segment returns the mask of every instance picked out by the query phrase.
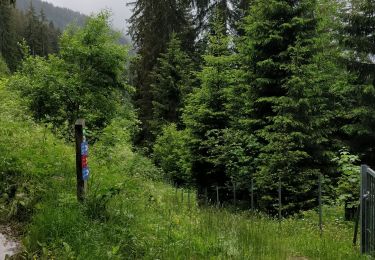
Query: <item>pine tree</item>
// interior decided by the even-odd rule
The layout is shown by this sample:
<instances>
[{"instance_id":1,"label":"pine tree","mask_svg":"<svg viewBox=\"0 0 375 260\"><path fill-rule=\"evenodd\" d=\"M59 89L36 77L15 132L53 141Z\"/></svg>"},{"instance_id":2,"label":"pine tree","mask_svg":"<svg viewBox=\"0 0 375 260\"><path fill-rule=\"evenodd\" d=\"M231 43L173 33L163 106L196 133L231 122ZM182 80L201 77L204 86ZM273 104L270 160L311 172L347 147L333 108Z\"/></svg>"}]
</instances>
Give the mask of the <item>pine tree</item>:
<instances>
[{"instance_id":1,"label":"pine tree","mask_svg":"<svg viewBox=\"0 0 375 260\"><path fill-rule=\"evenodd\" d=\"M165 52L167 45L170 40L172 33L176 33L180 38L182 42L183 50L191 50L195 37L194 31L191 26L191 16L188 1L166 0L139 0L133 3L133 14L130 20L130 26L129 30L138 53L138 57L132 64L133 75L132 84L136 87L137 91L135 99L140 112L139 116L143 124L143 130L140 137L141 141L147 142L150 136L150 128L149 123L152 116L152 102L151 83L152 85L151 73L155 65L160 54Z\"/></svg>"},{"instance_id":2,"label":"pine tree","mask_svg":"<svg viewBox=\"0 0 375 260\"><path fill-rule=\"evenodd\" d=\"M347 79L342 69L336 65L338 55L336 46L331 46L334 42L326 23L315 15L318 6L315 0L286 1L274 0L266 3L262 1L256 1L252 7L244 26L246 33L241 42L240 54L244 68L244 74L250 88L248 95L250 102L250 119L246 123L250 132L255 133L262 147L259 152L256 177L257 185L261 188L259 204L264 208L274 212L273 204L277 203L279 180L282 185L282 200L284 215L313 207L316 202L316 187L319 175L329 172L330 156L330 139L334 133L332 123L337 113L335 101L340 91L346 87ZM324 51L329 51L333 56L325 56Z\"/></svg>"},{"instance_id":3,"label":"pine tree","mask_svg":"<svg viewBox=\"0 0 375 260\"><path fill-rule=\"evenodd\" d=\"M175 123L181 127L181 112L187 95L191 93L194 82L193 67L193 62L185 52L181 48L181 42L177 35L173 33L170 41L168 44L166 53L161 54L157 64L151 75L152 80L151 89L153 97L153 117L150 124L155 135L161 131L163 125L170 123Z\"/></svg>"},{"instance_id":4,"label":"pine tree","mask_svg":"<svg viewBox=\"0 0 375 260\"><path fill-rule=\"evenodd\" d=\"M15 70L17 66L17 58L16 54L17 50L17 36L15 30L14 11L14 7L15 1L1 0L0 3L0 52L11 70Z\"/></svg>"},{"instance_id":5,"label":"pine tree","mask_svg":"<svg viewBox=\"0 0 375 260\"><path fill-rule=\"evenodd\" d=\"M368 0L353 0L346 4L348 8L344 10L345 24L346 25L343 31L343 44L345 48L346 60L346 64L348 68L355 76L353 83L353 87L347 96L351 103L349 107L352 108L347 113L345 123L347 124L343 127L344 133L343 138L349 142L353 151L362 155L361 160L365 163L375 167L375 151L373 148L375 145L375 112L374 108L375 98L375 65L374 61L375 49L375 37L373 33L375 25L375 5L374 1Z\"/></svg>"},{"instance_id":6,"label":"pine tree","mask_svg":"<svg viewBox=\"0 0 375 260\"><path fill-rule=\"evenodd\" d=\"M201 193L203 188L210 187L214 184L223 185L229 180L225 173L225 166L213 157L215 153L212 145L219 139L223 133L222 131L229 126L229 116L225 108L227 102L226 97L226 91L237 81L238 71L235 67L236 58L230 49L230 39L226 34L225 22L219 9L214 16L210 31L207 53L204 57L205 62L202 71L198 73L198 77L201 82L200 88L195 90L189 98L185 108L183 118L187 129L191 132L192 138L191 143L192 165L193 178L196 182Z\"/></svg>"},{"instance_id":7,"label":"pine tree","mask_svg":"<svg viewBox=\"0 0 375 260\"><path fill-rule=\"evenodd\" d=\"M40 40L40 32L39 28L41 27L39 19L36 13L33 5L30 1L30 6L28 11L26 15L27 19L27 24L26 26L24 36L25 34L25 39L27 42L30 48L31 54L35 56L41 54L42 44Z\"/></svg>"},{"instance_id":8,"label":"pine tree","mask_svg":"<svg viewBox=\"0 0 375 260\"><path fill-rule=\"evenodd\" d=\"M238 32L240 31L239 22L244 16L248 9L250 5L251 0L216 0L212 1L208 0L193 0L192 3L194 7L195 7L197 11L196 20L198 23L197 27L203 32L207 27L206 21L209 20L212 15L214 10L218 9L222 12L224 20L226 24L226 27Z\"/></svg>"},{"instance_id":9,"label":"pine tree","mask_svg":"<svg viewBox=\"0 0 375 260\"><path fill-rule=\"evenodd\" d=\"M57 53L59 50L59 37L61 34L60 30L56 28L55 27L53 22L52 21L48 23L48 44L50 47L50 52L55 53Z\"/></svg>"},{"instance_id":10,"label":"pine tree","mask_svg":"<svg viewBox=\"0 0 375 260\"><path fill-rule=\"evenodd\" d=\"M47 20L43 9L40 10L39 21L39 29L38 27L39 32L40 50L40 55L42 56L46 56L51 52L50 49L48 30L47 24Z\"/></svg>"}]
</instances>

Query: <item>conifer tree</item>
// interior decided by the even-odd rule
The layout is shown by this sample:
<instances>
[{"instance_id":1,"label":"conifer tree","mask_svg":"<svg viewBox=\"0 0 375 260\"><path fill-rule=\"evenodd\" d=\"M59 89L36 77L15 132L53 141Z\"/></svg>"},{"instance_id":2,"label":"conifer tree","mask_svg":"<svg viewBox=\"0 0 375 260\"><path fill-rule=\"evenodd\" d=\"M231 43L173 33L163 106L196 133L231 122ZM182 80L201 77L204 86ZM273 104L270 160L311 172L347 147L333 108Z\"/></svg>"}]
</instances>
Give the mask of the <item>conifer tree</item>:
<instances>
[{"instance_id":1,"label":"conifer tree","mask_svg":"<svg viewBox=\"0 0 375 260\"><path fill-rule=\"evenodd\" d=\"M15 70L17 65L17 58L16 54L17 50L17 37L15 29L15 23L13 13L14 15L14 7L15 1L1 0L0 3L0 52L11 70Z\"/></svg>"},{"instance_id":2,"label":"conifer tree","mask_svg":"<svg viewBox=\"0 0 375 260\"><path fill-rule=\"evenodd\" d=\"M55 28L54 24L51 20L48 24L48 45L50 46L49 51L53 53L57 53L59 49L59 37L61 34L60 30L57 28Z\"/></svg>"},{"instance_id":3,"label":"conifer tree","mask_svg":"<svg viewBox=\"0 0 375 260\"><path fill-rule=\"evenodd\" d=\"M161 131L163 125L170 123L175 123L181 127L181 112L187 95L191 93L194 79L193 70L194 70L192 61L186 53L181 48L181 42L177 35L173 33L167 47L167 51L161 55L155 68L152 73L152 84L151 86L153 98L153 117L150 123L153 132L156 134Z\"/></svg>"},{"instance_id":4,"label":"conifer tree","mask_svg":"<svg viewBox=\"0 0 375 260\"><path fill-rule=\"evenodd\" d=\"M43 56L47 56L50 52L50 46L48 38L49 38L47 23L46 17L43 9L40 10L39 21L39 26L38 31L39 29L40 48L40 55Z\"/></svg>"},{"instance_id":5,"label":"conifer tree","mask_svg":"<svg viewBox=\"0 0 375 260\"><path fill-rule=\"evenodd\" d=\"M193 0L192 3L194 7L195 7L197 11L196 20L198 23L197 28L204 31L208 25L206 23L207 19L209 21L213 14L214 10L218 9L222 12L223 16L225 22L227 27L233 29L237 32L240 28L239 25L239 21L243 18L250 5L251 0Z\"/></svg>"},{"instance_id":6,"label":"conifer tree","mask_svg":"<svg viewBox=\"0 0 375 260\"><path fill-rule=\"evenodd\" d=\"M39 18L36 13L33 5L30 1L30 6L28 11L26 15L27 19L27 24L25 28L25 38L30 48L31 54L35 56L41 53L41 49L40 32L40 23Z\"/></svg>"},{"instance_id":7,"label":"conifer tree","mask_svg":"<svg viewBox=\"0 0 375 260\"><path fill-rule=\"evenodd\" d=\"M344 10L345 26L343 33L342 41L345 48L345 54L346 64L348 68L354 75L353 86L347 96L351 103L349 112L347 109L343 138L349 142L353 151L361 155L361 160L365 163L375 167L375 151L373 148L375 145L375 111L374 107L375 99L375 64L374 60L375 50L375 36L373 32L375 25L375 2L370 0L354 0L350 1L345 1L347 9Z\"/></svg>"},{"instance_id":8,"label":"conifer tree","mask_svg":"<svg viewBox=\"0 0 375 260\"><path fill-rule=\"evenodd\" d=\"M337 112L335 101L342 91L346 87L347 79L341 68L336 66L338 54L336 46L330 46L334 43L330 30L327 26L327 20L323 20L315 15L318 6L315 0L286 1L282 0L274 0L266 3L262 1L255 1L245 22L245 29L246 33L242 40L240 51L245 77L249 84L250 118L247 123L249 131L255 133L261 145L258 158L256 178L258 186L262 188L259 203L265 209L273 211L273 204L277 202L279 181L282 186L282 200L284 215L312 207L316 204L316 186L319 175L328 172L330 161L330 141L334 131L332 124ZM323 51L329 51L333 56L325 56ZM329 7L326 2L324 7ZM319 1L320 5L325 1Z\"/></svg>"},{"instance_id":9,"label":"conifer tree","mask_svg":"<svg viewBox=\"0 0 375 260\"><path fill-rule=\"evenodd\" d=\"M218 8L214 15L210 31L207 53L204 57L204 65L202 71L198 73L198 77L201 82L200 88L195 90L189 98L186 106L184 110L184 123L191 133L192 137L191 142L192 164L193 179L196 180L198 187L201 192L204 187L209 187L214 184L222 185L228 181L223 164L212 158L215 154L212 150L212 145L223 134L222 131L229 126L229 116L225 109L226 99L226 92L232 85L236 83L238 72L235 66L235 58L230 48L230 39L226 34L225 21L221 12Z\"/></svg>"},{"instance_id":10,"label":"conifer tree","mask_svg":"<svg viewBox=\"0 0 375 260\"><path fill-rule=\"evenodd\" d=\"M150 128L149 123L152 116L152 99L151 86L152 82L151 73L154 67L157 63L157 59L161 53L165 52L167 45L170 40L172 33L176 33L181 39L183 48L185 51L192 48L195 37L194 31L192 29L190 9L188 1L166 0L139 0L133 3L133 14L129 21L130 25L129 31L134 44L137 49L138 57L132 64L133 76L132 82L137 91L135 98L140 112L139 116L143 124L140 138L142 142L148 143L150 136Z\"/></svg>"}]
</instances>

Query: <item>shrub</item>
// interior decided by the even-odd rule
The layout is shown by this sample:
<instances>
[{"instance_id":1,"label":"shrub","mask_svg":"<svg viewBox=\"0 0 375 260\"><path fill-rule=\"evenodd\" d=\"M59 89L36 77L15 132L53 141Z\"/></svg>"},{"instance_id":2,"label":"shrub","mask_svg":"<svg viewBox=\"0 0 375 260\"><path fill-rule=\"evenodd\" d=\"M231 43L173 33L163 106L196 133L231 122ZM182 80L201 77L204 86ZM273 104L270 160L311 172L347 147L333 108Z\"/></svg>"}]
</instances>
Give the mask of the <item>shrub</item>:
<instances>
[{"instance_id":1,"label":"shrub","mask_svg":"<svg viewBox=\"0 0 375 260\"><path fill-rule=\"evenodd\" d=\"M164 170L166 174L168 179L179 185L184 184L188 184L192 182L191 175L191 160L190 153L188 145L189 138L189 134L186 130L182 131L177 130L176 124L172 124L164 127L161 135L157 139L154 146L154 151L153 156L155 163L159 166Z\"/></svg>"},{"instance_id":2,"label":"shrub","mask_svg":"<svg viewBox=\"0 0 375 260\"><path fill-rule=\"evenodd\" d=\"M28 115L22 101L14 91L10 91L5 88L6 81L0 81L0 206L0 213L4 219L14 218L20 220L27 220L31 215L36 205L45 192L48 180L60 177L66 173L73 170L73 150L68 146L54 137L47 128L35 124Z\"/></svg>"},{"instance_id":3,"label":"shrub","mask_svg":"<svg viewBox=\"0 0 375 260\"><path fill-rule=\"evenodd\" d=\"M340 176L337 187L336 191L338 196L338 202L345 205L346 213L346 218L351 220L353 213L348 214L348 212L354 212L357 207L358 207L359 203L360 174L360 166L356 165L359 161L359 156L351 154L347 148L343 148L339 153L339 156L332 160L337 163Z\"/></svg>"}]
</instances>

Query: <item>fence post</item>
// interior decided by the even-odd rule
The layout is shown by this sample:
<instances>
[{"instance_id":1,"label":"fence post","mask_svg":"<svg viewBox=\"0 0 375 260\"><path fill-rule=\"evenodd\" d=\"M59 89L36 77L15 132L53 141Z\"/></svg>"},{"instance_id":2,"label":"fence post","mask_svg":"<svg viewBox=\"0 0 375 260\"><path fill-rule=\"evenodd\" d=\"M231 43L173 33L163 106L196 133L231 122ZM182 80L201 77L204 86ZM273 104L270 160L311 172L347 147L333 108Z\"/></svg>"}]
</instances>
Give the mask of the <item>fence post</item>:
<instances>
[{"instance_id":1,"label":"fence post","mask_svg":"<svg viewBox=\"0 0 375 260\"><path fill-rule=\"evenodd\" d=\"M75 132L76 154L76 165L77 187L77 197L78 201L83 202L85 198L87 189L87 181L83 178L82 149L81 145L85 140L84 134L83 132L85 125L85 120L83 119L78 119L75 124Z\"/></svg>"},{"instance_id":2,"label":"fence post","mask_svg":"<svg viewBox=\"0 0 375 260\"><path fill-rule=\"evenodd\" d=\"M318 191L319 209L319 221L320 237L322 237L323 231L322 214L322 175L323 174L319 173L318 184Z\"/></svg>"},{"instance_id":3,"label":"fence post","mask_svg":"<svg viewBox=\"0 0 375 260\"><path fill-rule=\"evenodd\" d=\"M361 199L360 201L356 211L355 222L354 232L353 241L353 246L356 246L357 242L358 231L359 225L360 213L360 209Z\"/></svg>"},{"instance_id":4,"label":"fence post","mask_svg":"<svg viewBox=\"0 0 375 260\"><path fill-rule=\"evenodd\" d=\"M252 175L251 180L251 209L253 213L254 211L254 179Z\"/></svg>"},{"instance_id":5,"label":"fence post","mask_svg":"<svg viewBox=\"0 0 375 260\"><path fill-rule=\"evenodd\" d=\"M367 178L366 174L368 169L368 165L362 165L361 168L361 180L360 199L361 203L360 204L360 216L361 236L360 242L361 244L361 252L362 254L366 253L367 249L366 244L367 243L366 238L366 217L365 219L366 211L366 204L364 195L365 195L367 187Z\"/></svg>"},{"instance_id":6,"label":"fence post","mask_svg":"<svg viewBox=\"0 0 375 260\"><path fill-rule=\"evenodd\" d=\"M204 190L205 194L205 206L209 205L208 204L208 194L207 185Z\"/></svg>"},{"instance_id":7,"label":"fence post","mask_svg":"<svg viewBox=\"0 0 375 260\"><path fill-rule=\"evenodd\" d=\"M219 194L219 188L217 184L216 186L216 197L217 207L221 206L220 205Z\"/></svg>"},{"instance_id":8,"label":"fence post","mask_svg":"<svg viewBox=\"0 0 375 260\"><path fill-rule=\"evenodd\" d=\"M236 184L237 183L233 182L233 200L234 198L233 202L235 207L236 207Z\"/></svg>"},{"instance_id":9,"label":"fence post","mask_svg":"<svg viewBox=\"0 0 375 260\"><path fill-rule=\"evenodd\" d=\"M188 188L188 199L187 197L188 201L188 208L190 209L191 208L190 203L190 188Z\"/></svg>"},{"instance_id":10,"label":"fence post","mask_svg":"<svg viewBox=\"0 0 375 260\"><path fill-rule=\"evenodd\" d=\"M282 198L281 187L282 189L281 180L281 176L279 172L279 181L278 196L279 208L278 217L281 224L282 212L282 204L281 200Z\"/></svg>"}]
</instances>

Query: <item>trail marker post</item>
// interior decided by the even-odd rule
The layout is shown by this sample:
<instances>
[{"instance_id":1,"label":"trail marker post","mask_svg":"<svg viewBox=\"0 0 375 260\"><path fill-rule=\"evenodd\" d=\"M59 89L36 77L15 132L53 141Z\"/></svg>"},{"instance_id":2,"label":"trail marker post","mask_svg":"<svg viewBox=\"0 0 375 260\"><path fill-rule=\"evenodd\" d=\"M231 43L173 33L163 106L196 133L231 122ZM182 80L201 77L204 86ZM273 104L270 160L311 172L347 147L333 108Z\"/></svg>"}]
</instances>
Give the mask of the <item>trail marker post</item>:
<instances>
[{"instance_id":1,"label":"trail marker post","mask_svg":"<svg viewBox=\"0 0 375 260\"><path fill-rule=\"evenodd\" d=\"M87 190L87 181L89 177L89 171L87 159L88 155L88 143L86 139L84 131L85 127L85 119L78 119L75 124L75 132L76 154L76 164L77 186L77 197L78 201L83 202L85 198Z\"/></svg>"}]
</instances>

